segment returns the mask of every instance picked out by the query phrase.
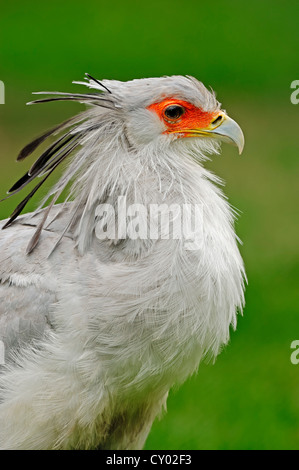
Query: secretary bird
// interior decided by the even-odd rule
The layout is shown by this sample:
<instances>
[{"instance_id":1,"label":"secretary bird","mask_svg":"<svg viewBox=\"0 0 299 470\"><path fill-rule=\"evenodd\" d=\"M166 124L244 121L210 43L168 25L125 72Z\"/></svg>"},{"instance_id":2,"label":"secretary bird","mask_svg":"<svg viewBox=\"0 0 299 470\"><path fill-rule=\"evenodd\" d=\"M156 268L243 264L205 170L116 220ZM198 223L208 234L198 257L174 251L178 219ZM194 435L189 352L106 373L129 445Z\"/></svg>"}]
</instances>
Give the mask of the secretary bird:
<instances>
[{"instance_id":1,"label":"secretary bird","mask_svg":"<svg viewBox=\"0 0 299 470\"><path fill-rule=\"evenodd\" d=\"M219 187L220 180L203 166L209 155L219 153L220 141L232 142L242 152L244 139L241 129L221 108L213 93L193 77L185 76L139 79L126 82L111 80L98 81L86 73L85 85L94 91L80 94L55 92L32 103L66 100L76 101L88 105L86 110L37 138L20 152L18 160L26 159L49 138L56 135L56 140L43 151L27 173L12 186L9 192L13 196L39 176L39 181L8 219L1 223L0 242L0 338L4 353L0 376L0 448L7 449L142 449L155 417L165 408L169 390L195 372L205 356L215 357L228 341L230 326L235 328L237 314L244 306L245 273L234 228L235 214ZM65 171L35 212L19 216L29 200L62 162ZM166 236L165 207L172 229L182 207L186 209L196 230ZM56 202L67 187L66 202ZM157 236L148 236L151 223ZM151 206L159 208L149 220Z\"/></svg>"}]
</instances>

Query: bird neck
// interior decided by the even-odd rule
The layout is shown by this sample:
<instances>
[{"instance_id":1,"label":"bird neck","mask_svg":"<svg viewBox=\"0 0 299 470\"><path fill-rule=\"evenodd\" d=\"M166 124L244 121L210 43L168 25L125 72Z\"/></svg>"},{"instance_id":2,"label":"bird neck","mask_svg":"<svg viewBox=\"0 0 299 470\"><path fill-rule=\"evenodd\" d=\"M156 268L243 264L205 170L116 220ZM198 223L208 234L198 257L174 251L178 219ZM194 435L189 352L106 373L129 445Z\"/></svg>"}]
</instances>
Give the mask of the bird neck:
<instances>
[{"instance_id":1,"label":"bird neck","mask_svg":"<svg viewBox=\"0 0 299 470\"><path fill-rule=\"evenodd\" d=\"M123 242L126 237L119 227L119 221L133 216L133 212L140 208L144 208L147 213L151 205L166 206L189 204L208 204L215 196L219 195L219 189L212 183L216 182L216 178L202 167L194 158L185 146L176 145L165 148L150 146L144 146L141 152L133 151L121 142L116 141L114 146L97 145L93 152L89 151L88 166L84 164L73 188L74 198L72 209L76 221L74 233L80 252L84 253L92 244L97 235L97 228L99 228L99 220L106 210L110 213L105 215L105 223L109 223L113 228L113 223L108 217L114 218L114 222L117 226L112 235L113 243ZM148 249L148 242L143 242L144 249ZM140 252L140 246L136 243L136 249Z\"/></svg>"}]
</instances>

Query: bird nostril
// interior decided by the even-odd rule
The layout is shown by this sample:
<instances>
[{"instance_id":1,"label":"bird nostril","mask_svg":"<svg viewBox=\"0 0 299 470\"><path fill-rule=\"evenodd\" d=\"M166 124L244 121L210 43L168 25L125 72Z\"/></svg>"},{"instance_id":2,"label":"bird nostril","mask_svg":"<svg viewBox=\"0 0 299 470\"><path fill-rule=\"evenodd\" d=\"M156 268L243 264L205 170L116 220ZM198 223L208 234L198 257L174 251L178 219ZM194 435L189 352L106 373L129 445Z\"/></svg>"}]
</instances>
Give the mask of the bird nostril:
<instances>
[{"instance_id":1,"label":"bird nostril","mask_svg":"<svg viewBox=\"0 0 299 470\"><path fill-rule=\"evenodd\" d=\"M223 116L222 115L218 115L211 123L213 125L218 125L222 122L223 118Z\"/></svg>"}]
</instances>

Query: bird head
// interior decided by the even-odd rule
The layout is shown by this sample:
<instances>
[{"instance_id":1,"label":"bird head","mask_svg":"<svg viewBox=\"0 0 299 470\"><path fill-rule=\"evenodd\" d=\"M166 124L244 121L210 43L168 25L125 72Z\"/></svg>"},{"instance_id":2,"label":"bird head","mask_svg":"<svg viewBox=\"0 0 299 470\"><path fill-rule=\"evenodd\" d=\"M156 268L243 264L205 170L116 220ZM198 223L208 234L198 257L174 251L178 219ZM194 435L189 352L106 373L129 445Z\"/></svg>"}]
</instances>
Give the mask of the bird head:
<instances>
[{"instance_id":1,"label":"bird head","mask_svg":"<svg viewBox=\"0 0 299 470\"><path fill-rule=\"evenodd\" d=\"M78 195L78 188L83 189L87 200L93 200L101 187L103 193L117 187L119 175L124 175L124 171L119 171L128 160L128 155L142 156L146 159L155 155L161 161L165 156L165 165L169 167L179 158L172 158L185 154L186 149L199 160L204 158L207 153L217 153L221 140L236 145L241 153L244 145L244 136L238 124L223 111L213 92L209 91L202 83L190 76L179 76L139 79L124 82L112 80L99 81L86 73L86 82L73 82L84 85L97 92L87 93L40 92L35 94L49 94L53 96L36 100L27 104L43 103L51 101L75 101L87 104L90 108L86 111L66 121L35 139L23 148L18 156L18 160L23 160L34 152L48 137L64 133L40 155L30 168L9 190L9 197L20 191L37 177L44 177L17 207L3 228L9 226L18 216L35 193L59 165L72 155L73 157L63 176L49 193L47 197L55 195L52 201L53 204L70 182L74 182L70 192ZM133 165L138 161L140 166L141 159L133 159ZM127 170L132 180L134 174Z\"/></svg>"},{"instance_id":2,"label":"bird head","mask_svg":"<svg viewBox=\"0 0 299 470\"><path fill-rule=\"evenodd\" d=\"M125 82L105 80L98 82L91 79L88 84L91 88L97 88L104 85L110 92L109 98L113 101L116 108L122 112L122 117L130 142L136 147L141 147L148 144L160 144L164 146L178 141L186 146L186 139L192 139L192 143L196 142L199 148L205 148L208 142L213 149L213 143L218 147L216 142L223 141L230 143L238 147L239 153L243 151L244 143L243 132L237 123L227 115L225 111L221 110L220 104L216 99L214 93L209 91L202 83L190 76L174 76L170 77L139 79Z\"/></svg>"}]
</instances>

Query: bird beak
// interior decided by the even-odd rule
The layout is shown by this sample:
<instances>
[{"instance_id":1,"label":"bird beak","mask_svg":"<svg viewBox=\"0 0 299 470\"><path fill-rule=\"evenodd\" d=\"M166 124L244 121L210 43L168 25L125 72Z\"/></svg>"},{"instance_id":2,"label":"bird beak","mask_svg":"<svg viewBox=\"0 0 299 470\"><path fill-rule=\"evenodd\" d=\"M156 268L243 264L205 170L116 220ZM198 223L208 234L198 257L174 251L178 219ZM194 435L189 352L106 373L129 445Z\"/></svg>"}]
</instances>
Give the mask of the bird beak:
<instances>
[{"instance_id":1,"label":"bird beak","mask_svg":"<svg viewBox=\"0 0 299 470\"><path fill-rule=\"evenodd\" d=\"M213 119L207 127L190 130L193 135L200 135L204 136L218 139L232 144L238 147L239 153L241 155L244 145L244 136L242 131L239 125L232 119L222 111L219 111L215 116L214 114Z\"/></svg>"}]
</instances>

